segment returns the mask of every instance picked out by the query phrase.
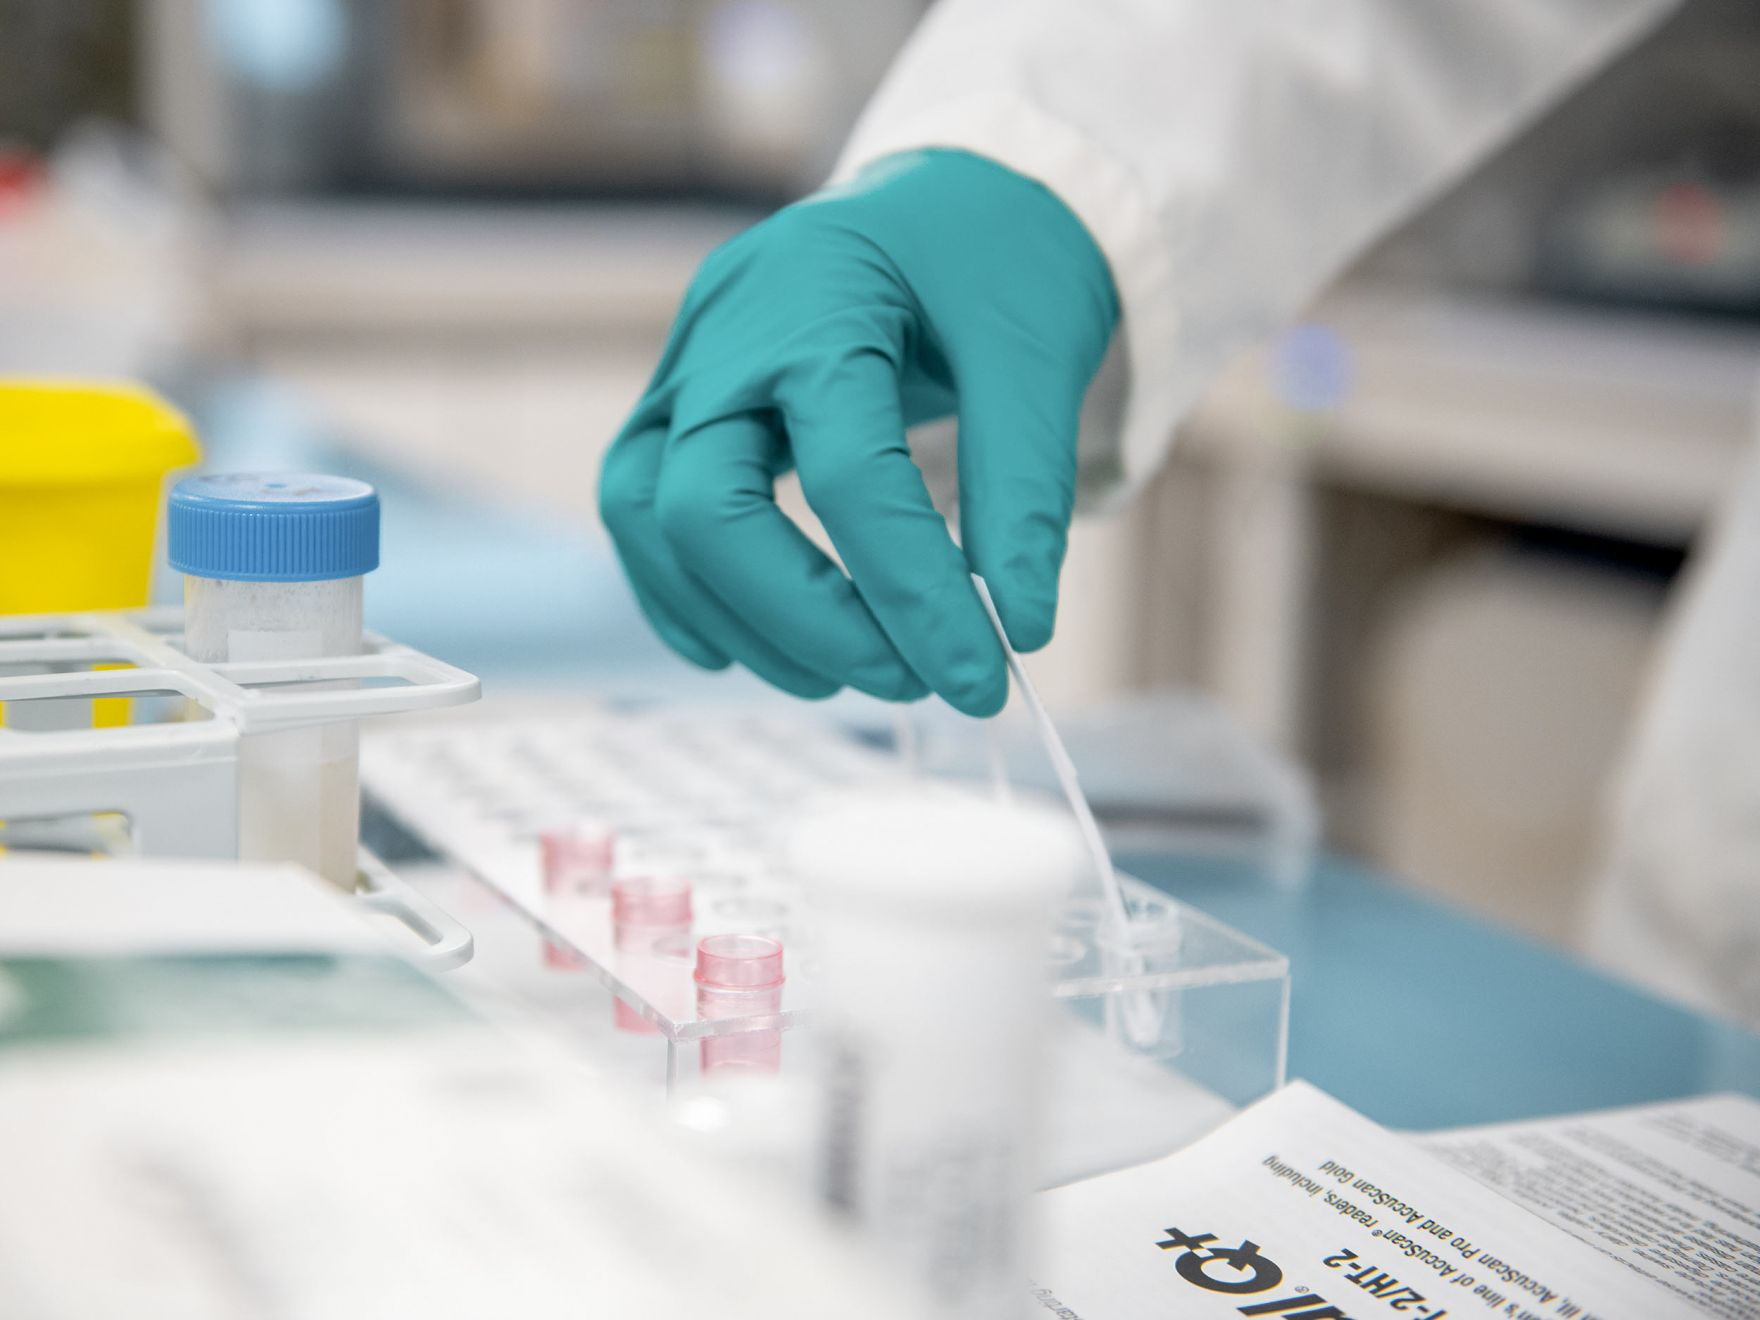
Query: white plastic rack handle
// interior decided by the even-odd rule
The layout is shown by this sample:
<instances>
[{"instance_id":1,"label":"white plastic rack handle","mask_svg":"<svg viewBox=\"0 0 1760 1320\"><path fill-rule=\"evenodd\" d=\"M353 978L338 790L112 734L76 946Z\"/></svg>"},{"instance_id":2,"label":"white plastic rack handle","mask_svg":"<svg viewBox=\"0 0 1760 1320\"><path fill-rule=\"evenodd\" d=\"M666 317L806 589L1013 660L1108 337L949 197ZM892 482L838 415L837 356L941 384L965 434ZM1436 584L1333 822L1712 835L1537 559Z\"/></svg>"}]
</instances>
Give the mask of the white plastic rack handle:
<instances>
[{"instance_id":1,"label":"white plastic rack handle","mask_svg":"<svg viewBox=\"0 0 1760 1320\"><path fill-rule=\"evenodd\" d=\"M400 878L375 856L363 849L359 855L359 887L355 895L364 906L393 917L421 941L423 963L436 970L447 970L464 965L474 954L474 938L466 927Z\"/></svg>"},{"instance_id":2,"label":"white plastic rack handle","mask_svg":"<svg viewBox=\"0 0 1760 1320\"><path fill-rule=\"evenodd\" d=\"M245 734L469 703L480 697L480 682L474 675L379 636L368 633L362 655L294 661L206 664L190 659L175 642L181 636L180 611L21 616L0 619L0 701L45 698L144 695L169 691L185 695ZM81 664L127 664L132 668L5 675L10 666ZM125 726L105 733L132 735L163 726ZM334 684L347 680L380 685L339 689Z\"/></svg>"}]
</instances>

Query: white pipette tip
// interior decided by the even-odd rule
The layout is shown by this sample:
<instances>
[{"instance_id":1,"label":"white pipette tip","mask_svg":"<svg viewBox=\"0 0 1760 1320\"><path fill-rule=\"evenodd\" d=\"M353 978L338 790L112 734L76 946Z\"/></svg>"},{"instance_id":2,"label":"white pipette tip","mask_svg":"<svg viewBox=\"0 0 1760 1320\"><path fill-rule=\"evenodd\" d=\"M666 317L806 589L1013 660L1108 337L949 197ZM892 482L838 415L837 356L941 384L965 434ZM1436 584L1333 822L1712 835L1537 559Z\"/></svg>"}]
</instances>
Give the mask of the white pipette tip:
<instances>
[{"instance_id":1,"label":"white pipette tip","mask_svg":"<svg viewBox=\"0 0 1760 1320\"><path fill-rule=\"evenodd\" d=\"M985 580L974 572L971 578L1004 654L1008 670L1029 711L1067 803L1073 813L1102 890L1103 899L1126 964L1121 970L1130 972L1137 960L1130 950L1130 917L1117 873L1094 814L1080 785L1076 769L1017 653L1010 642ZM1125 995L1122 1005L1125 1031L1136 1044L1148 1046L1160 1036L1161 1014L1151 995L1139 992Z\"/></svg>"},{"instance_id":2,"label":"white pipette tip","mask_svg":"<svg viewBox=\"0 0 1760 1320\"><path fill-rule=\"evenodd\" d=\"M1092 811L1080 786L1076 770L1018 654L1011 645L986 583L979 575L973 573L972 580L1002 648L1009 671L1027 706L1039 737L1047 752L1062 791L1075 816L1104 893L1110 913L1122 933L1128 925L1128 913L1111 858Z\"/></svg>"}]
</instances>

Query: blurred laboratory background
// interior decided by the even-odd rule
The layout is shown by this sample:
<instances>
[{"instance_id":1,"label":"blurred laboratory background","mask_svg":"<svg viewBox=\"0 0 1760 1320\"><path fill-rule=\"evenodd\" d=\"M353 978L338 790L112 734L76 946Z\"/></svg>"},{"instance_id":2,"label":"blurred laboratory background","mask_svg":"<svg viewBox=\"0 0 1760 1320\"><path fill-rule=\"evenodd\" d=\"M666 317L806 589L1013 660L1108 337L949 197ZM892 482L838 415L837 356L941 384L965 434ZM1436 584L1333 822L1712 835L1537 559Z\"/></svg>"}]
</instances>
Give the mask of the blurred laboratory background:
<instances>
[{"instance_id":1,"label":"blurred laboratory background","mask_svg":"<svg viewBox=\"0 0 1760 1320\"><path fill-rule=\"evenodd\" d=\"M631 604L594 516L597 460L649 373L686 280L708 248L823 177L864 99L924 8L922 0L0 0L0 374L146 375L193 411L215 467L312 465L370 475L386 494L386 565L369 593L369 622L483 675L491 690L563 684L749 694L737 678L699 675L664 657ZM1180 686L1205 693L1313 779L1326 841L1502 922L1569 946L1605 832L1607 794L1674 581L1750 436L1760 364L1760 7L1747 0L1692 0L1666 26L1373 252L1284 335L1232 369L1189 422L1173 463L1130 511L1077 529L1057 639L1034 667L1055 710L1073 719L1133 694Z\"/></svg>"}]
</instances>

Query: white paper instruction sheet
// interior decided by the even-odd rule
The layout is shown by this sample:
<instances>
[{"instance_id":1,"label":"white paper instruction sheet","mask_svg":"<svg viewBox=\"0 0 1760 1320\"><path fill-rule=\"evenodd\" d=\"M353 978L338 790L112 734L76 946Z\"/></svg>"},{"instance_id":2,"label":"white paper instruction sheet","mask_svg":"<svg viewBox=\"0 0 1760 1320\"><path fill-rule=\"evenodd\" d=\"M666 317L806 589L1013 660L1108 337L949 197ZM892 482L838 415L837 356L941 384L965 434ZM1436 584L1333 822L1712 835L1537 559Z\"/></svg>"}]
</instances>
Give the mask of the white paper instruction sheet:
<instances>
[{"instance_id":1,"label":"white paper instruction sheet","mask_svg":"<svg viewBox=\"0 0 1760 1320\"><path fill-rule=\"evenodd\" d=\"M1752 1320L1760 1315L1760 1103L1739 1095L1717 1096L1554 1119L1460 1130L1416 1139L1424 1149L1551 1222L1602 1249L1721 1320Z\"/></svg>"},{"instance_id":2,"label":"white paper instruction sheet","mask_svg":"<svg viewBox=\"0 0 1760 1320\"><path fill-rule=\"evenodd\" d=\"M1043 1240L1032 1287L1039 1303L1062 1320L1233 1320L1240 1316L1293 1320L1682 1320L1712 1313L1612 1258L1306 1084L1295 1083L1252 1107L1192 1147L1154 1163L1040 1194Z\"/></svg>"}]
</instances>

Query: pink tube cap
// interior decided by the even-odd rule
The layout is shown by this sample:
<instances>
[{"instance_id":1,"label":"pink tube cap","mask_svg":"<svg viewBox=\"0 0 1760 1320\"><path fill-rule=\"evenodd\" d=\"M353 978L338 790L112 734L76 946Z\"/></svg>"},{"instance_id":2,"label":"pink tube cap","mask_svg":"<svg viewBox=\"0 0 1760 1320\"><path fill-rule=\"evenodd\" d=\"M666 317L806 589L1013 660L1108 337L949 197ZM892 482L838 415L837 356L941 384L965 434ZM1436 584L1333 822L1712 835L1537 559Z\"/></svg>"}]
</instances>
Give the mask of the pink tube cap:
<instances>
[{"instance_id":1,"label":"pink tube cap","mask_svg":"<svg viewBox=\"0 0 1760 1320\"><path fill-rule=\"evenodd\" d=\"M616 836L611 829L597 822L581 822L543 831L538 836L544 888L549 893L566 890L588 888L602 891L612 871Z\"/></svg>"},{"instance_id":2,"label":"pink tube cap","mask_svg":"<svg viewBox=\"0 0 1760 1320\"><path fill-rule=\"evenodd\" d=\"M705 937L698 944L694 980L704 987L729 989L756 989L780 985L784 980L783 947L780 941L766 936L751 934L719 934Z\"/></svg>"},{"instance_id":3,"label":"pink tube cap","mask_svg":"<svg viewBox=\"0 0 1760 1320\"><path fill-rule=\"evenodd\" d=\"M690 881L676 878L630 877L614 880L611 886L612 919L615 926L688 926L692 919L692 898Z\"/></svg>"}]
</instances>

